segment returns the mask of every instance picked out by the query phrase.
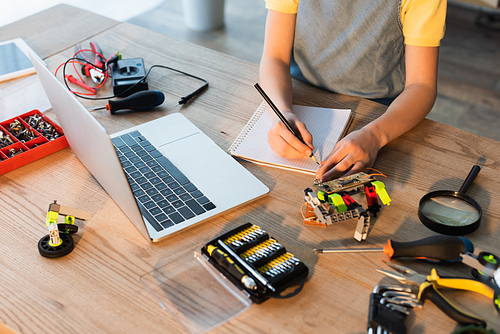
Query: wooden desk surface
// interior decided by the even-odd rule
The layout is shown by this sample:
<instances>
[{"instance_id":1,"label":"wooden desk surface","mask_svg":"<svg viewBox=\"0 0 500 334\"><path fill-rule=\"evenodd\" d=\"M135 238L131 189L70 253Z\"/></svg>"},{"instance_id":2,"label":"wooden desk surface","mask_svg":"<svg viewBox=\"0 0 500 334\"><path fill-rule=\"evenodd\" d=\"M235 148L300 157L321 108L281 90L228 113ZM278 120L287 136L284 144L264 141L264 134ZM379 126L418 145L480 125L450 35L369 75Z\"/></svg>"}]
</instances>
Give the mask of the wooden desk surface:
<instances>
[{"instance_id":1,"label":"wooden desk surface","mask_svg":"<svg viewBox=\"0 0 500 334\"><path fill-rule=\"evenodd\" d=\"M471 167L481 158L485 161L484 167L468 192L482 207L484 212L481 227L468 237L476 246L476 253L482 249L499 255L500 219L500 143L425 119L420 125L381 150L375 167L389 176L383 180L392 199L391 205L382 209L366 241L360 245L353 238L355 225L341 223L322 229L303 225L300 210L303 201L303 190L312 184L312 176L242 163L272 190L267 197L187 230L156 244L148 243L68 148L1 176L0 271L0 321L19 333L36 333L60 330L73 333L184 333L183 328L160 306L139 281L139 277L161 263L198 249L207 241L246 222L257 224L274 236L309 267L310 274L302 292L293 298L284 300L272 299L250 309L211 333L366 333L369 294L378 283L396 283L374 270L384 266L381 254L359 254L315 255L311 249L321 247L381 247L389 238L399 241L409 241L436 235L420 223L417 216L418 201L426 192L443 189L458 190ZM154 64L162 64L206 78L211 88L187 106L179 109L173 108L179 98L195 89L199 83L162 69L153 70L149 79L150 88L164 91L167 100L159 111L111 117L105 110L93 114L112 133L175 112L181 112L199 127L223 149L227 149L262 100L252 86L258 79L258 66L214 51L157 34L127 23L121 23L65 5L60 5L0 29L1 38L23 37L53 70L73 54L74 44L92 39L98 42L106 56L118 51L126 58L143 57L148 68ZM48 205L55 199L63 205L89 211L93 214L91 221L80 223L75 251L57 260L44 258L38 254L37 241L47 233L45 222ZM369 101L328 93L294 80L294 103L333 108L351 108L356 114L353 129L358 129L385 111L385 107ZM422 310L413 310L406 321L410 333L450 333L459 327L428 301ZM500 318L487 298L471 292L452 291L445 294L466 311L484 316L492 329L500 330ZM470 276L470 268L462 264L434 266L444 275ZM430 271L431 265L412 260L395 261L422 272ZM86 106L99 106L103 102L83 101Z\"/></svg>"}]
</instances>

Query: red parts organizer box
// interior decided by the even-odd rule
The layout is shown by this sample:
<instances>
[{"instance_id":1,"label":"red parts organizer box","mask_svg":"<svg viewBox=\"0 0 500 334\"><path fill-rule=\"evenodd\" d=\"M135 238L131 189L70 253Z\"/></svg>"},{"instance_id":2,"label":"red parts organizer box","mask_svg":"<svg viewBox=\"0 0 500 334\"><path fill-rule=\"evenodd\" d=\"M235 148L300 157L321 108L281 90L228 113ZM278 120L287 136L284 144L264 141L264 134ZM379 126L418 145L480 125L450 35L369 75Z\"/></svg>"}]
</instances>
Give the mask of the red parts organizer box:
<instances>
[{"instance_id":1,"label":"red parts organizer box","mask_svg":"<svg viewBox=\"0 0 500 334\"><path fill-rule=\"evenodd\" d=\"M2 122L0 122L0 146L4 147L0 147L0 175L1 175L39 159L69 146L66 138L61 128L38 110L31 111ZM51 125L59 135L57 138L50 140L52 136L36 129L28 124L27 120L31 116L37 116L41 118L40 121L43 121ZM9 131L11 124L17 120L26 129L30 131L34 137L28 141L20 139L15 135L18 131ZM8 141L8 147L1 144ZM3 140L2 137L7 137L11 138ZM13 152L18 154L12 155ZM22 153L18 152L22 149Z\"/></svg>"}]
</instances>

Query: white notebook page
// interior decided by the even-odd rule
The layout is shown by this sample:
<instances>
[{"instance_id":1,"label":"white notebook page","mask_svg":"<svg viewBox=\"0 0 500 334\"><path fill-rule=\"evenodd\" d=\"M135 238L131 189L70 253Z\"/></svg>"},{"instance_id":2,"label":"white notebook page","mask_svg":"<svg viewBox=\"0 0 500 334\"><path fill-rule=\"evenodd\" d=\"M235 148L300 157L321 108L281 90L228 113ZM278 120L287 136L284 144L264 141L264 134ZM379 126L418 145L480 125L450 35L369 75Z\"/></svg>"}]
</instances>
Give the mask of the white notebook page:
<instances>
[{"instance_id":1,"label":"white notebook page","mask_svg":"<svg viewBox=\"0 0 500 334\"><path fill-rule=\"evenodd\" d=\"M297 170L310 173L314 173L319 167L312 159L286 159L282 158L272 150L267 142L267 134L272 123L271 118L265 107L265 103L262 103L246 126L235 141L229 150L232 155L243 159L283 168ZM313 137L313 144L315 148L313 152L319 162L325 160L332 151L335 145L344 133L347 125L349 125L351 117L351 111L344 109L332 109L293 105L292 110L306 126Z\"/></svg>"}]
</instances>

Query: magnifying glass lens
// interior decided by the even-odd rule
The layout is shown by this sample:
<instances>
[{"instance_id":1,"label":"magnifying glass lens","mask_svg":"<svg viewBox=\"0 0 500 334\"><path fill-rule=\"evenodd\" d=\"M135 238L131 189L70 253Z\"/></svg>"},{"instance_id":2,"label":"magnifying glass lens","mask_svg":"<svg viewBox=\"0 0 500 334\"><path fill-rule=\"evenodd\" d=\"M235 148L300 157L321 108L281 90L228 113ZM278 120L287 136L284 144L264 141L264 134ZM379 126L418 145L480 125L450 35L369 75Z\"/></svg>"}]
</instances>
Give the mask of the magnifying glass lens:
<instances>
[{"instance_id":1,"label":"magnifying glass lens","mask_svg":"<svg viewBox=\"0 0 500 334\"><path fill-rule=\"evenodd\" d=\"M472 224L478 221L480 214L475 207L460 198L444 196L436 196L429 199L422 203L421 208L422 213L429 219L434 222L437 223L450 226L464 226Z\"/></svg>"}]
</instances>

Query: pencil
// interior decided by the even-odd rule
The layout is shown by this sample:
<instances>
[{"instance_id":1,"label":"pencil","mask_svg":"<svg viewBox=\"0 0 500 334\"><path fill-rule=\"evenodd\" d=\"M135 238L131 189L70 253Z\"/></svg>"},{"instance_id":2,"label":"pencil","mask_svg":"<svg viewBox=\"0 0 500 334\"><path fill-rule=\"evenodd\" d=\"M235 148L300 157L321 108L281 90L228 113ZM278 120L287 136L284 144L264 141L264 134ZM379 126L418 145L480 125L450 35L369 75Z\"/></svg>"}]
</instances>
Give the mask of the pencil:
<instances>
[{"instance_id":1,"label":"pencil","mask_svg":"<svg viewBox=\"0 0 500 334\"><path fill-rule=\"evenodd\" d=\"M287 120L271 100L263 90L257 82L254 86L278 117L292 134L298 139L305 145L307 145L299 134L297 134L288 122ZM313 153L311 153L310 157L316 164L321 165L320 164L316 158Z\"/></svg>"}]
</instances>

